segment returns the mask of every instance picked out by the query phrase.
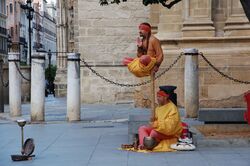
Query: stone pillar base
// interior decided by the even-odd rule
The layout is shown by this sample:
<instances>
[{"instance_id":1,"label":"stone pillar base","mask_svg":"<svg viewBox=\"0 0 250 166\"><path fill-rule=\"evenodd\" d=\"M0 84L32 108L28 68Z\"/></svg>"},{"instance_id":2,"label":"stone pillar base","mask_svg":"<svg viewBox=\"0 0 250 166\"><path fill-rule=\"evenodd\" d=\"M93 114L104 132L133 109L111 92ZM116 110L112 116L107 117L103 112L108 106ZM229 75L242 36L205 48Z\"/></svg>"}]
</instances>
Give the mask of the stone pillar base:
<instances>
[{"instance_id":1,"label":"stone pillar base","mask_svg":"<svg viewBox=\"0 0 250 166\"><path fill-rule=\"evenodd\" d=\"M248 24L244 24L240 25L228 25L224 28L225 34L225 36L250 36L250 25Z\"/></svg>"},{"instance_id":2,"label":"stone pillar base","mask_svg":"<svg viewBox=\"0 0 250 166\"><path fill-rule=\"evenodd\" d=\"M186 37L214 37L215 35L215 29L216 28L212 27L212 22L202 23L204 24L200 23L199 24L195 23L192 23L188 22L190 23L184 23L184 27L182 29L183 35L181 36Z\"/></svg>"}]
</instances>

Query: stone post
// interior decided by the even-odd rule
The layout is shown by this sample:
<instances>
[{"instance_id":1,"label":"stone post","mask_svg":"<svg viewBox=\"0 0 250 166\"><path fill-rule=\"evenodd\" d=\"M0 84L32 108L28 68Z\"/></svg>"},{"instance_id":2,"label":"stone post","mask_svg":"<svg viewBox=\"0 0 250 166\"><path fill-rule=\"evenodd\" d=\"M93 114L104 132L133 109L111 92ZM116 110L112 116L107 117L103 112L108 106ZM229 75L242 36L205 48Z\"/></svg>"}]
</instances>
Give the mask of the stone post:
<instances>
[{"instance_id":1,"label":"stone post","mask_svg":"<svg viewBox=\"0 0 250 166\"><path fill-rule=\"evenodd\" d=\"M20 67L20 54L16 52L11 52L8 54L9 68L9 102L10 112L10 116L14 117L17 116L21 116L21 77L18 71L18 68L16 67Z\"/></svg>"},{"instance_id":2,"label":"stone post","mask_svg":"<svg viewBox=\"0 0 250 166\"><path fill-rule=\"evenodd\" d=\"M189 48L191 49L185 49L184 54L185 52L185 63L184 90L185 103L186 117L189 118L196 118L198 114L199 106L199 82L198 71L198 50L194 48Z\"/></svg>"},{"instance_id":3,"label":"stone post","mask_svg":"<svg viewBox=\"0 0 250 166\"><path fill-rule=\"evenodd\" d=\"M32 57L31 76L31 121L43 121L45 120L44 116L45 102L45 53L35 53Z\"/></svg>"},{"instance_id":4,"label":"stone post","mask_svg":"<svg viewBox=\"0 0 250 166\"><path fill-rule=\"evenodd\" d=\"M4 79L3 72L3 61L4 60L0 59L0 71L1 69L0 74L1 74L0 79L2 79L0 85L0 113L3 113L4 111L4 92L3 94L4 90L4 86L3 77Z\"/></svg>"},{"instance_id":5,"label":"stone post","mask_svg":"<svg viewBox=\"0 0 250 166\"><path fill-rule=\"evenodd\" d=\"M80 54L78 53L69 53L68 56L68 62L67 81L67 120L70 121L79 121L81 116L80 115L80 108L81 104L80 93L81 93L80 88Z\"/></svg>"}]
</instances>

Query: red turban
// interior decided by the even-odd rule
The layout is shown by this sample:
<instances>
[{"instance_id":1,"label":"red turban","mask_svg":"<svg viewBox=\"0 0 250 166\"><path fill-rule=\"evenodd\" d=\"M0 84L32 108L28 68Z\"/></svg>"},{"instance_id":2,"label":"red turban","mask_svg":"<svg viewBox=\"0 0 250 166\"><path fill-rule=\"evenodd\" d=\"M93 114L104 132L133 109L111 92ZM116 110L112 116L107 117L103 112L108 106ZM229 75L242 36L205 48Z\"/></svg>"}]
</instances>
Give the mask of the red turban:
<instances>
[{"instance_id":1,"label":"red turban","mask_svg":"<svg viewBox=\"0 0 250 166\"><path fill-rule=\"evenodd\" d=\"M142 24L139 25L139 29L142 30L147 31L145 32L150 32L151 31L151 27L148 25L142 23Z\"/></svg>"},{"instance_id":2,"label":"red turban","mask_svg":"<svg viewBox=\"0 0 250 166\"><path fill-rule=\"evenodd\" d=\"M165 92L160 90L160 91L157 92L157 96L168 97L169 95Z\"/></svg>"}]
</instances>

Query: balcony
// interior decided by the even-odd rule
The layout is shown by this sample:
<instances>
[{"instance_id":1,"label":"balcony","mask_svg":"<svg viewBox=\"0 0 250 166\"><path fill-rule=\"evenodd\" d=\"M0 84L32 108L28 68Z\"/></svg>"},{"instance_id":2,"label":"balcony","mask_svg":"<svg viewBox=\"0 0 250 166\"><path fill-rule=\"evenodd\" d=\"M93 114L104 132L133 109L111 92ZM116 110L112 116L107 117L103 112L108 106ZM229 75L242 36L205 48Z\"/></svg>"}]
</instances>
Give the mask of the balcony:
<instances>
[{"instance_id":1,"label":"balcony","mask_svg":"<svg viewBox=\"0 0 250 166\"><path fill-rule=\"evenodd\" d=\"M0 27L0 34L5 35L7 35L7 29L2 27Z\"/></svg>"}]
</instances>

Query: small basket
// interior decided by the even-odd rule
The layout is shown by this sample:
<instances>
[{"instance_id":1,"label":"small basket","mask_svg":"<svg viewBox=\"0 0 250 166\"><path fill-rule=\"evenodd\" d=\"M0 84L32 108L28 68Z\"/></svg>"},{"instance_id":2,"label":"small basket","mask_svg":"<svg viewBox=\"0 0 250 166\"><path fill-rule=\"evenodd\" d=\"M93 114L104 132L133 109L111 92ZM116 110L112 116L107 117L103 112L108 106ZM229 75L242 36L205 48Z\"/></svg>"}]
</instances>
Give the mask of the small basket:
<instances>
[{"instance_id":1,"label":"small basket","mask_svg":"<svg viewBox=\"0 0 250 166\"><path fill-rule=\"evenodd\" d=\"M11 159L14 161L21 161L28 160L30 156L22 155L11 155Z\"/></svg>"}]
</instances>

